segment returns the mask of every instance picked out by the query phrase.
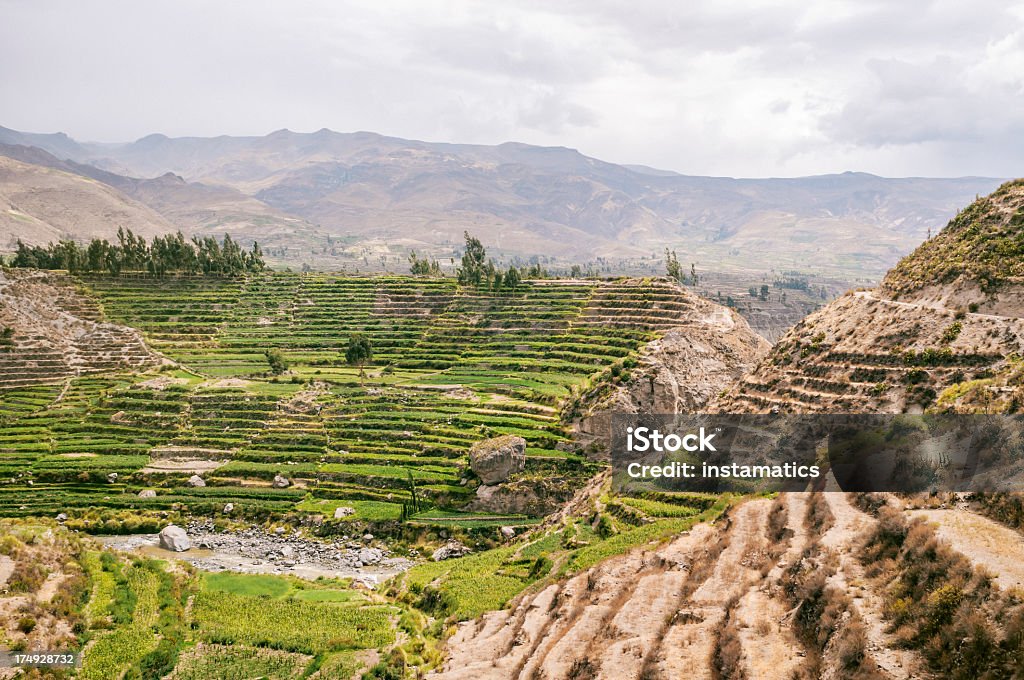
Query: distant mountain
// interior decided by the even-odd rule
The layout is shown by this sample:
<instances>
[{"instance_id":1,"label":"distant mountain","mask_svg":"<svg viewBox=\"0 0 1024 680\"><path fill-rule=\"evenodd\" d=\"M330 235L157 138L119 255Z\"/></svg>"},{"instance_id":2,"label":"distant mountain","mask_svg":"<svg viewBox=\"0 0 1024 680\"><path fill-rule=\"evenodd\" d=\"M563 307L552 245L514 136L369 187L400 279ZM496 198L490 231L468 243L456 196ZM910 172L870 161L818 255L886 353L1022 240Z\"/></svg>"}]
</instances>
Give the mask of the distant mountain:
<instances>
[{"instance_id":1,"label":"distant mountain","mask_svg":"<svg viewBox=\"0 0 1024 680\"><path fill-rule=\"evenodd\" d=\"M327 240L325 235L303 219L285 213L229 187L187 182L179 176L168 173L152 179L136 179L70 160L62 160L42 148L0 143L0 157L97 181L110 188L109 195L119 197L127 204L142 204L150 215L154 210L161 219L155 224L126 219L113 227L114 233L119 225L149 235L179 229L188 234L210 234L220 237L227 232L243 243L257 240L272 248L289 247L297 250L307 248L310 240ZM45 242L58 237L56 231L40 230L22 220L11 223L8 235L0 234L0 248L17 238L30 242ZM71 193L54 197L47 205L68 214L76 209L77 194ZM37 172L22 174L23 189L28 192L36 191L39 178L54 174ZM89 234L72 226L60 234L82 238L94 235L105 237L108 231L102 230Z\"/></svg>"},{"instance_id":2,"label":"distant mountain","mask_svg":"<svg viewBox=\"0 0 1024 680\"><path fill-rule=\"evenodd\" d=\"M13 249L17 238L34 245L67 238L113 238L120 226L147 237L172 231L174 227L154 210L126 196L118 190L90 178L61 170L23 162L0 155L0 249Z\"/></svg>"},{"instance_id":3,"label":"distant mountain","mask_svg":"<svg viewBox=\"0 0 1024 680\"><path fill-rule=\"evenodd\" d=\"M302 219L349 243L373 243L376 249L400 253L410 248L443 254L452 252L468 229L496 253L557 256L578 260L658 257L667 246L704 268L793 269L878 277L955 213L956 207L994 189L1001 180L984 178L932 179L889 179L858 173L790 179L740 179L685 176L663 170L606 163L567 148L508 143L495 146L432 143L388 137L368 132L338 133L325 129L309 134L281 130L262 137L172 138L156 134L125 144L81 144L63 135L34 135L0 128L0 142L37 146L56 156L123 176L160 177L170 172L189 183L234 190L277 212ZM168 204L158 209L181 225L194 219L190 198L180 197L176 216ZM138 198L156 207L156 203L139 193Z\"/></svg>"}]
</instances>

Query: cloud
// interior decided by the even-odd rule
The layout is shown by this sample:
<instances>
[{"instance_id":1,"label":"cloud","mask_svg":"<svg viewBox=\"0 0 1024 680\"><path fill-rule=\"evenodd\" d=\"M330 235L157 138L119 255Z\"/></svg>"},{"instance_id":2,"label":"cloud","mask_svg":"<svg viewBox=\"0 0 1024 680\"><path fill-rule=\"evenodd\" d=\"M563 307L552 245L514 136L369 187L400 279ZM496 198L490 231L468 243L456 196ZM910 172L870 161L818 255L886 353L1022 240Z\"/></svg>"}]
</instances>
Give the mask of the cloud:
<instances>
[{"instance_id":1,"label":"cloud","mask_svg":"<svg viewBox=\"0 0 1024 680\"><path fill-rule=\"evenodd\" d=\"M173 135L262 134L278 128L368 130L413 138L476 143L523 142L569 146L605 160L643 164L696 174L792 175L856 169L891 175L1024 175L1018 161L1024 125L1024 13L998 0L889 2L881 0L763 1L581 0L511 0L505 3L330 0L297 3L275 0L212 3L188 0L23 3L1 0L0 49L0 125L35 131L65 131L79 138L120 141L157 131Z\"/></svg>"}]
</instances>

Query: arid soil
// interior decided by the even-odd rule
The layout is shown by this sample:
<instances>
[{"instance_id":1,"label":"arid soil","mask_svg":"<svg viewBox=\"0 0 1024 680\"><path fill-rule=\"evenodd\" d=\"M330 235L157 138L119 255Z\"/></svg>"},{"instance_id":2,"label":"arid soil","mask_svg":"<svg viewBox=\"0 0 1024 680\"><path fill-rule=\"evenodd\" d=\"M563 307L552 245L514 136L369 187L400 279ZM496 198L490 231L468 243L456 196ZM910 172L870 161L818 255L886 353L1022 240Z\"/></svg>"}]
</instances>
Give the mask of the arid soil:
<instances>
[{"instance_id":1,"label":"arid soil","mask_svg":"<svg viewBox=\"0 0 1024 680\"><path fill-rule=\"evenodd\" d=\"M923 518L936 527L939 539L948 542L953 549L970 559L972 563L985 569L993 575L994 582L1004 589L1024 588L1024 537L1018 532L995 521L964 509L950 508L944 509L907 511L909 515Z\"/></svg>"}]
</instances>

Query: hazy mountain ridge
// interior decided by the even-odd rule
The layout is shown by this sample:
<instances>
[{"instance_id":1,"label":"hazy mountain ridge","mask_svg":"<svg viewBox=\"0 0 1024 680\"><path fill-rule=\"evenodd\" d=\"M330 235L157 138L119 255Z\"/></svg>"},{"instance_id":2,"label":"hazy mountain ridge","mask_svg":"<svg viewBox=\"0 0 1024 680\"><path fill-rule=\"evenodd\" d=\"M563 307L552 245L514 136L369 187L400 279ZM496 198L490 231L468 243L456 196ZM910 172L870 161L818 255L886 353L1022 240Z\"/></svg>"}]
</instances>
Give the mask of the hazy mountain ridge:
<instances>
[{"instance_id":1,"label":"hazy mountain ridge","mask_svg":"<svg viewBox=\"0 0 1024 680\"><path fill-rule=\"evenodd\" d=\"M759 269L818 266L824 270L881 274L978 194L991 192L1000 181L986 178L929 179L923 178L888 179L858 172L790 179L741 179L685 176L657 169L610 164L567 148L510 143L493 146L412 141L365 132L339 133L324 129L310 134L281 130L262 137L170 138L156 133L127 144L81 144L63 135L33 135L0 128L0 143L34 145L79 164L121 175L156 178L172 172L188 182L233 189L279 212L307 220L333 235L442 252L458 244L465 229L477 234L498 251L527 255L554 254L577 259L650 256L672 246L707 267L748 267ZM182 205L174 222L182 227L195 217ZM200 198L179 196L175 200L190 203ZM139 193L140 201L160 200Z\"/></svg>"}]
</instances>

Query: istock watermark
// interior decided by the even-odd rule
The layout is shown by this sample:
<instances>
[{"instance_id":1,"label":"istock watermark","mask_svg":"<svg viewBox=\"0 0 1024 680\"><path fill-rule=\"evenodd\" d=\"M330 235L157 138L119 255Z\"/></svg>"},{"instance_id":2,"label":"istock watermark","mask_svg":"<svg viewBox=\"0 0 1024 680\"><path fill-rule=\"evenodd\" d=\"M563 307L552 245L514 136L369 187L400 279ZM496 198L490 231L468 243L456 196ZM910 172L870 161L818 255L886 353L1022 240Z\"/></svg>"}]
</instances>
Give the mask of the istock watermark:
<instances>
[{"instance_id":1,"label":"istock watermark","mask_svg":"<svg viewBox=\"0 0 1024 680\"><path fill-rule=\"evenodd\" d=\"M612 418L609 445L615 486L632 491L764 492L809 490L826 487L849 491L925 492L932 491L1024 491L1024 417L1013 415L861 415L839 414L799 415L654 415L614 414Z\"/></svg>"}]
</instances>

